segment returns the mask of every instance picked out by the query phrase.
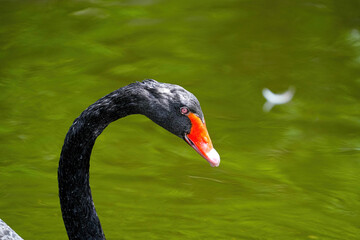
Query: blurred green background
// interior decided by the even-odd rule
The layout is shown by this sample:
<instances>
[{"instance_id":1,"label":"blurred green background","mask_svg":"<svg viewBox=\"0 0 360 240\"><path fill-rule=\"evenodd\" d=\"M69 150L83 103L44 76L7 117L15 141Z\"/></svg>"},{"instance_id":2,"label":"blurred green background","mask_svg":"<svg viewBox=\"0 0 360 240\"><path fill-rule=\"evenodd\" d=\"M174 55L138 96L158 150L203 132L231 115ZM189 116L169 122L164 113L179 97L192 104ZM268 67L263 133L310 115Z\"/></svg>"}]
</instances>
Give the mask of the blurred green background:
<instances>
[{"instance_id":1,"label":"blurred green background","mask_svg":"<svg viewBox=\"0 0 360 240\"><path fill-rule=\"evenodd\" d=\"M64 137L73 120L88 106L104 95L129 83L147 78L181 85L196 95L201 103L211 138L222 159L220 168L213 168L184 142L142 116L129 116L110 125L96 141L91 160L91 183L95 204L107 239L277 239L360 239L360 0L260 0L190 1L134 0L19 1L1 1L0 14L0 217L25 239L66 239L57 192L57 165ZM261 108L265 102L261 92L264 87L278 93L285 91L290 85L296 88L295 96L289 104L276 106L267 114Z\"/></svg>"}]
</instances>

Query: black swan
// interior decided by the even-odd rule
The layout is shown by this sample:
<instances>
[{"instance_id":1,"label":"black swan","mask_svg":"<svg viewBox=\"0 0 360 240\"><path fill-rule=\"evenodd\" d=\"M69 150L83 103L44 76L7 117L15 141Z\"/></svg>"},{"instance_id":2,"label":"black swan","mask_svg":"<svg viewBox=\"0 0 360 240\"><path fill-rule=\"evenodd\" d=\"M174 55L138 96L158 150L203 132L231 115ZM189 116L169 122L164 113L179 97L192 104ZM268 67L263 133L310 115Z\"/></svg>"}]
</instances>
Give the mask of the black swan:
<instances>
[{"instance_id":1,"label":"black swan","mask_svg":"<svg viewBox=\"0 0 360 240\"><path fill-rule=\"evenodd\" d=\"M75 119L65 138L60 158L58 172L59 193L62 215L69 239L105 239L94 205L89 184L89 162L92 149L96 139L111 122L131 114L143 114L162 127L184 140L192 147L214 167L220 165L220 156L213 147L207 131L203 114L199 102L195 96L180 86L159 82L149 79L142 82L136 82L116 90L100 99L83 111L79 117Z\"/></svg>"}]
</instances>

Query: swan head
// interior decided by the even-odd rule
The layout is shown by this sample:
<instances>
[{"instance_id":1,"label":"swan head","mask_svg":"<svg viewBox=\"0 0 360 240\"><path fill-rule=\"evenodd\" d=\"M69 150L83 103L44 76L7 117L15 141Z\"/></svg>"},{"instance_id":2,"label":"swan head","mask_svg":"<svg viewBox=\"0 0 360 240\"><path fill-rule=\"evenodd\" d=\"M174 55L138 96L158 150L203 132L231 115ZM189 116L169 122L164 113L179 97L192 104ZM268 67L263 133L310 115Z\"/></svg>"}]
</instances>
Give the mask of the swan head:
<instances>
[{"instance_id":1,"label":"swan head","mask_svg":"<svg viewBox=\"0 0 360 240\"><path fill-rule=\"evenodd\" d=\"M154 80L149 79L139 83L141 94L145 99L144 103L141 107L140 112L162 127L179 137L183 139L204 158L209 162L211 166L216 167L220 165L220 157L216 150L214 149L208 132L206 126L204 116L197 98L191 93L180 86L166 83L160 83Z\"/></svg>"}]
</instances>

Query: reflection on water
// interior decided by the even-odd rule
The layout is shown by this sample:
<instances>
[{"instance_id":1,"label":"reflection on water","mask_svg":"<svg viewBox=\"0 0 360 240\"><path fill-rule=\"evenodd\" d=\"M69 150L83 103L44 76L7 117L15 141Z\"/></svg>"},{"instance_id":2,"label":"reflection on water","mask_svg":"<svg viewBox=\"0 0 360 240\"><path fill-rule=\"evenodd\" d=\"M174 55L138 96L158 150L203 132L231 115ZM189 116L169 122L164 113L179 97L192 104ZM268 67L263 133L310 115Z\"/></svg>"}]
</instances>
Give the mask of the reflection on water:
<instances>
[{"instance_id":1,"label":"reflection on water","mask_svg":"<svg viewBox=\"0 0 360 240\"><path fill-rule=\"evenodd\" d=\"M98 139L91 159L91 182L94 199L107 239L359 239L360 191L359 162L360 34L360 6L359 1L242 1L137 1L4 1L0 10L0 60L1 107L0 130L0 217L25 239L64 239L66 235L63 225L58 201L56 172L62 142L71 123L86 107L105 94L129 83L147 78L179 84L194 93L201 102L212 141L223 159L220 168L212 168L181 140L173 136L142 116L130 116L110 125ZM275 93L285 92L289 86L296 86L296 94L290 102L275 107L268 113L263 112L264 99L261 92L264 87Z\"/></svg>"}]
</instances>

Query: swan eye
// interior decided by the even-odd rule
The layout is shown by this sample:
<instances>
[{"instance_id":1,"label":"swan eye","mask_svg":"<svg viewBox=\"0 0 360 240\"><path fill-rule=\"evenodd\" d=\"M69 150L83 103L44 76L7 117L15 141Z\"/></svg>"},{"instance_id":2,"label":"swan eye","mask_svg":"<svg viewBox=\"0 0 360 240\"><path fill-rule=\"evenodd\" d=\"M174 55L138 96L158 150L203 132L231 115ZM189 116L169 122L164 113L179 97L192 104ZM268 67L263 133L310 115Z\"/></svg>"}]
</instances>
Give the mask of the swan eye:
<instances>
[{"instance_id":1,"label":"swan eye","mask_svg":"<svg viewBox=\"0 0 360 240\"><path fill-rule=\"evenodd\" d=\"M181 114L185 115L189 113L189 109L186 107L181 107L180 110Z\"/></svg>"}]
</instances>

